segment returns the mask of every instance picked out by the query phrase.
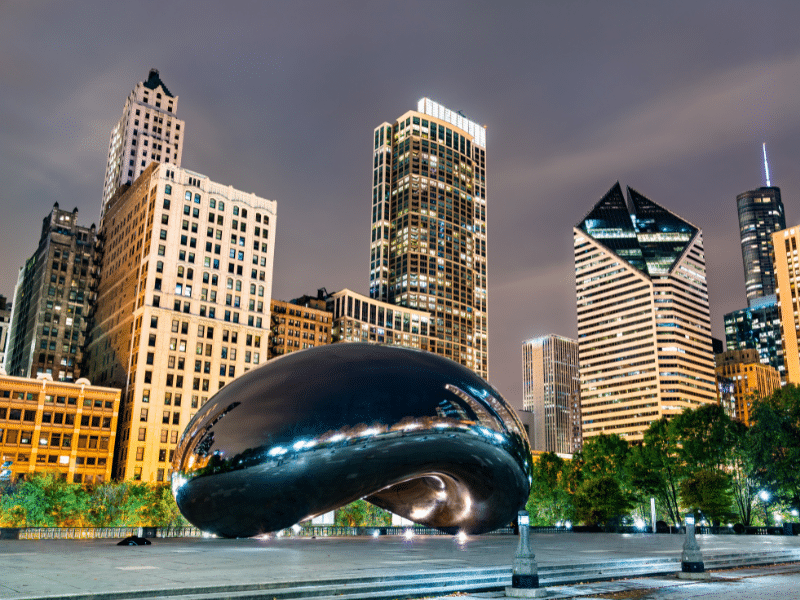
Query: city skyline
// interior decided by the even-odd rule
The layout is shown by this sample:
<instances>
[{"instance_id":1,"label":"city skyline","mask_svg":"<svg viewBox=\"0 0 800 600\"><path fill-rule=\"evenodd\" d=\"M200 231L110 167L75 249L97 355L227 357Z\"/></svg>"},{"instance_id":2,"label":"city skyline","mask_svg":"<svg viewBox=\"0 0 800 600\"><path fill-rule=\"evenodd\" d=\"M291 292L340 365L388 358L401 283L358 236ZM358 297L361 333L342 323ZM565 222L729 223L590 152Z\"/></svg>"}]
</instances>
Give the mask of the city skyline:
<instances>
[{"instance_id":1,"label":"city skyline","mask_svg":"<svg viewBox=\"0 0 800 600\"><path fill-rule=\"evenodd\" d=\"M10 84L0 99L0 119L6 125L0 140L0 204L5 210L0 229L0 294L12 299L18 270L36 249L39 223L56 200L65 211L78 206L81 225L98 224L109 133L130 90L155 67L180 101L188 139L181 166L281 202L281 224L276 230L273 298L284 300L322 288L368 293L370 171L366 165L375 124L403 113L425 95L488 127L488 259L490 380L515 408L522 405L519 343L542 333L576 336L574 270L569 229L616 179L642 190L704 231L713 335L724 338L722 315L745 306L735 195L765 184L760 144L767 143L773 185L781 187L789 228L797 224L800 175L793 170L800 117L795 101L800 83L800 44L792 31L799 9L788 2L759 5L707 2L640 7L626 3L549 5L460 3L352 4L242 5L240 12L210 4L170 5L131 41L117 35L123 8L87 3L83 12L33 2L4 8L1 72ZM438 32L456 14L473 37L460 46ZM413 37L406 63L390 57L392 31ZM462 67L429 60L446 56L456 46ZM303 14L315 13L314 26Z\"/></svg>"}]
</instances>

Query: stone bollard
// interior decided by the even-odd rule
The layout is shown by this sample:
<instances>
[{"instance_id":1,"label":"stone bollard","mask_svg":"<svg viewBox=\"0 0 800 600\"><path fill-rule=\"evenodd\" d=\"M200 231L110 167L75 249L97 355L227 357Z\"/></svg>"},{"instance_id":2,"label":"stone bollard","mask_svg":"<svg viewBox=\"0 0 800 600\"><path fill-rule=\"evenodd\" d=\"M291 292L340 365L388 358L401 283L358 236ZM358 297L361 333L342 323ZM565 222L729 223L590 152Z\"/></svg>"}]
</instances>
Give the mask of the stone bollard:
<instances>
[{"instance_id":1,"label":"stone bollard","mask_svg":"<svg viewBox=\"0 0 800 600\"><path fill-rule=\"evenodd\" d=\"M504 588L507 597L527 598L536 597L543 597L547 595L547 591L539 586L538 572L534 554L530 547L530 537L529 517L527 511L518 511L518 522L520 539L513 563L512 580L512 586Z\"/></svg>"},{"instance_id":2,"label":"stone bollard","mask_svg":"<svg viewBox=\"0 0 800 600\"><path fill-rule=\"evenodd\" d=\"M685 579L710 579L709 573L705 572L703 558L695 536L695 523L694 514L688 512L685 516L686 533L681 558L681 572L677 573L678 578Z\"/></svg>"}]
</instances>

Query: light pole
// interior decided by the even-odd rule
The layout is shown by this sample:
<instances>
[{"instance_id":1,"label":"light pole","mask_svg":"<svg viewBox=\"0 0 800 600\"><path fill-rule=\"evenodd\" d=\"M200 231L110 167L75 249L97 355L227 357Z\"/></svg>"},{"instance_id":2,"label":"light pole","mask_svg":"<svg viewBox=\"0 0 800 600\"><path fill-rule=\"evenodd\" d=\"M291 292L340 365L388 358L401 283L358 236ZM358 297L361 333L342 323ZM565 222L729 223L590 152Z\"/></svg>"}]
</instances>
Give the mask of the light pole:
<instances>
[{"instance_id":1,"label":"light pole","mask_svg":"<svg viewBox=\"0 0 800 600\"><path fill-rule=\"evenodd\" d=\"M770 493L764 489L759 492L759 496L763 503L764 510L765 516L765 526L769 528L769 519L768 515L767 504L770 499Z\"/></svg>"}]
</instances>

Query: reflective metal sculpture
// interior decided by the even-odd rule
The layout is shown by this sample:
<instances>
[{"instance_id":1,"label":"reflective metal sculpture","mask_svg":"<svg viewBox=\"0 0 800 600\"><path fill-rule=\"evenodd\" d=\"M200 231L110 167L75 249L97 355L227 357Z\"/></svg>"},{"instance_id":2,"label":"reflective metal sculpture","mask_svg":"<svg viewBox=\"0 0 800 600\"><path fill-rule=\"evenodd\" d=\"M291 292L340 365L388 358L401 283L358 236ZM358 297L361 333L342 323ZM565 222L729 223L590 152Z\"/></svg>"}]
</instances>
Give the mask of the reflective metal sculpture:
<instances>
[{"instance_id":1,"label":"reflective metal sculpture","mask_svg":"<svg viewBox=\"0 0 800 600\"><path fill-rule=\"evenodd\" d=\"M293 353L271 361L229 383L206 403L187 426L174 457L173 489L179 509L190 522L203 530L227 537L246 537L281 529L362 498L410 520L449 532L484 533L510 523L527 500L530 483L530 447L515 413L491 386L465 367L438 355L406 348L363 344L335 344Z\"/></svg>"}]
</instances>

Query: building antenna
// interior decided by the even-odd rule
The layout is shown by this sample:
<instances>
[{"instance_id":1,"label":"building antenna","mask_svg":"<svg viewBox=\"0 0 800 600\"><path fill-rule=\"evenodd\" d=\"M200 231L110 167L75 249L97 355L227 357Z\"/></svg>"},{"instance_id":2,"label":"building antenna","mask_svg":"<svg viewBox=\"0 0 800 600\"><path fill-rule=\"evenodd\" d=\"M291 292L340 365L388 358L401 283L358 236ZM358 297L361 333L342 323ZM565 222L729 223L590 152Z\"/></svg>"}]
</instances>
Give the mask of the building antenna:
<instances>
[{"instance_id":1,"label":"building antenna","mask_svg":"<svg viewBox=\"0 0 800 600\"><path fill-rule=\"evenodd\" d=\"M770 177L768 164L766 151L766 147L765 143L762 143L762 147L764 159L764 163L766 179L766 186L771 187L770 181Z\"/></svg>"}]
</instances>

